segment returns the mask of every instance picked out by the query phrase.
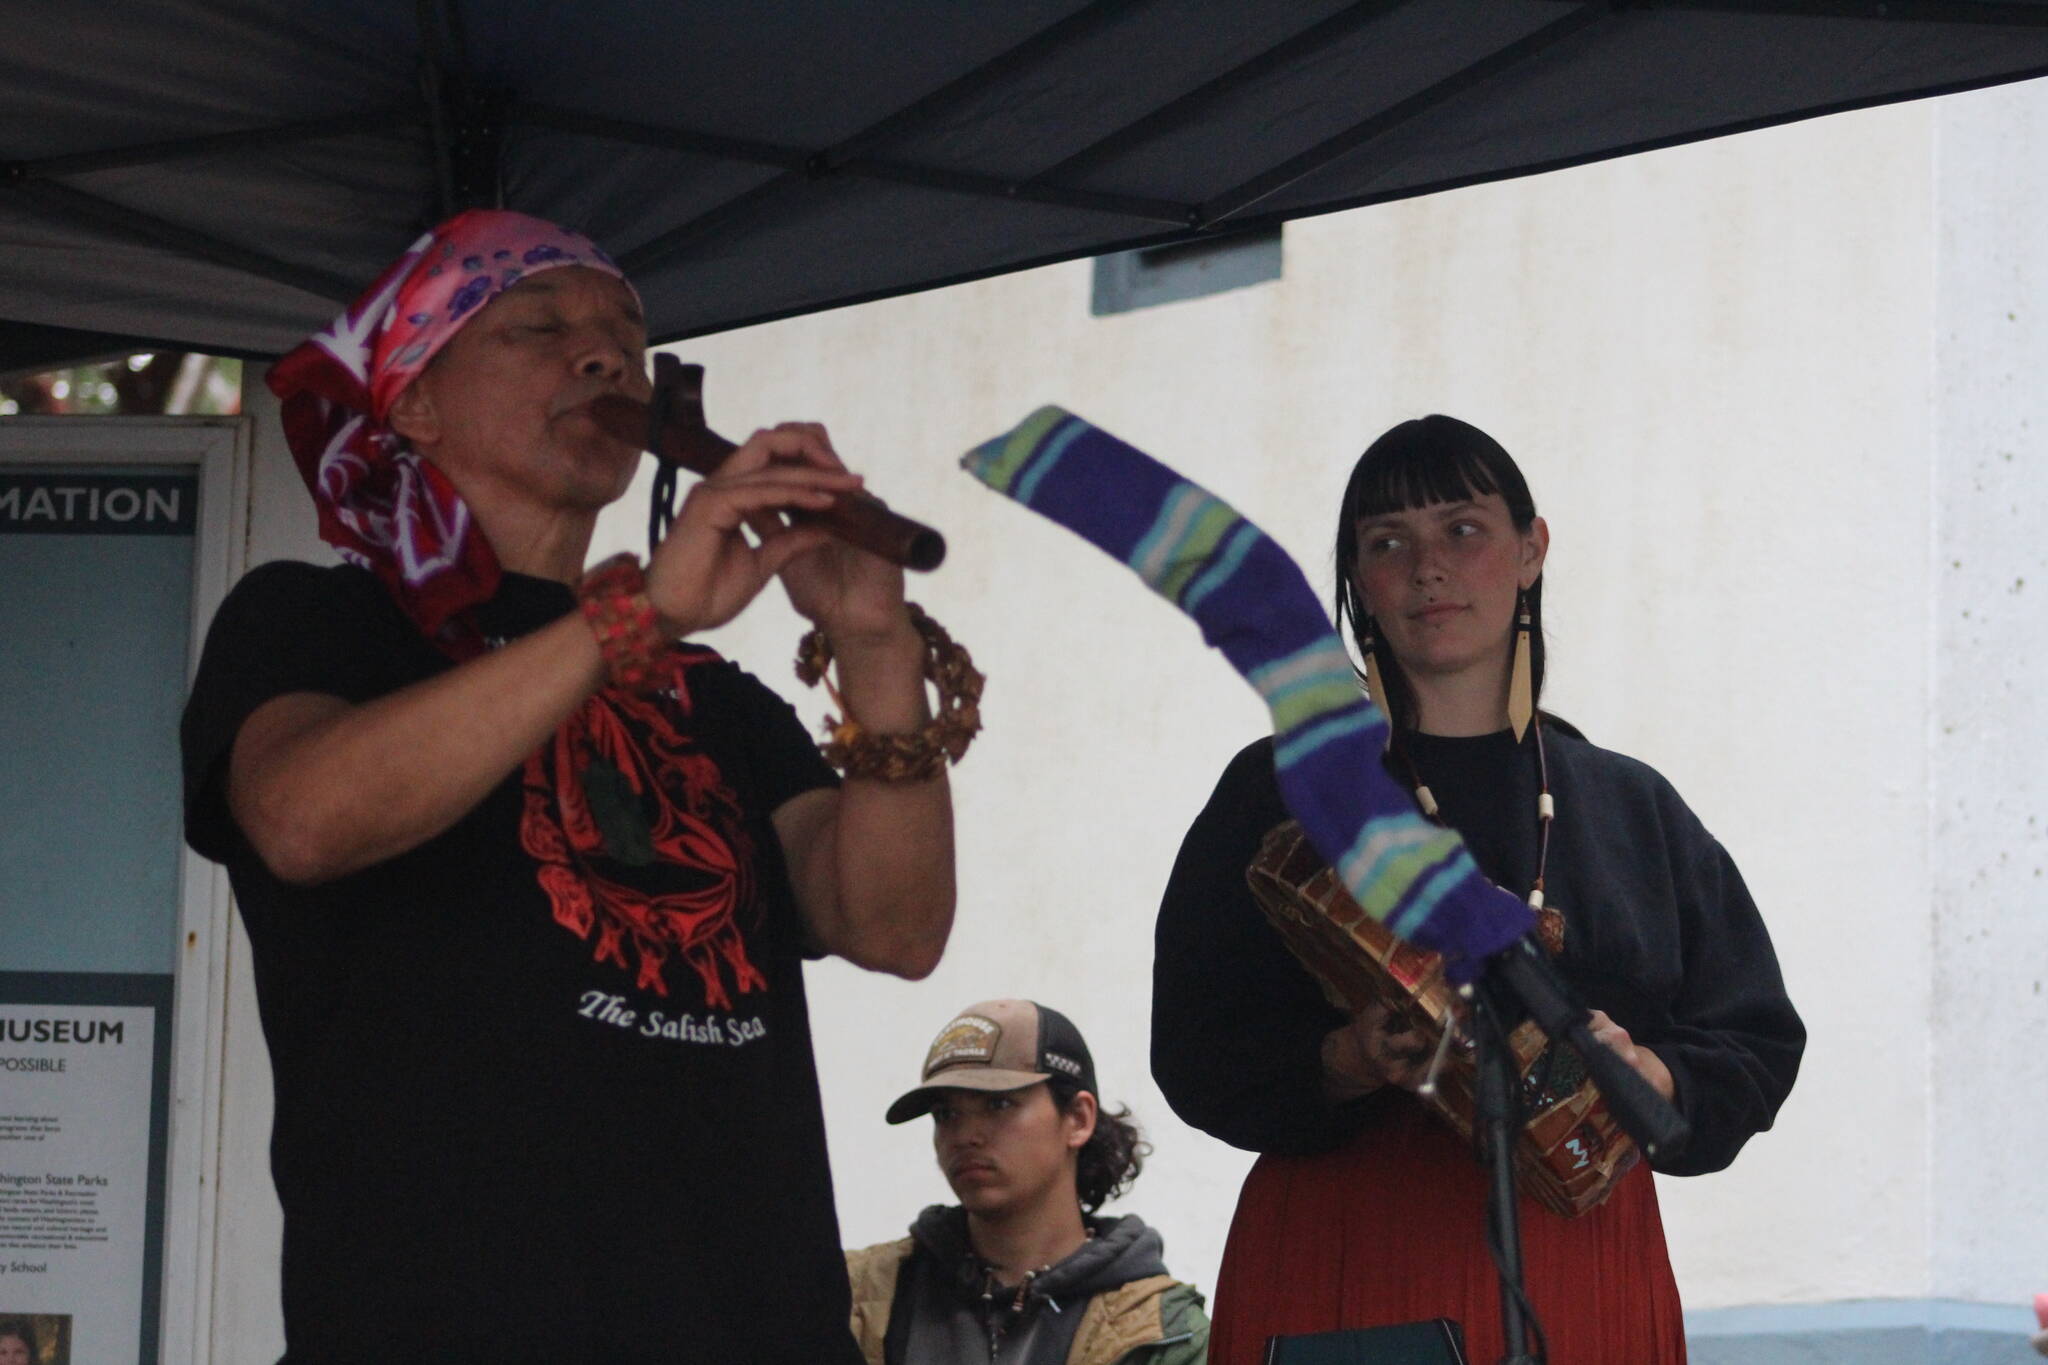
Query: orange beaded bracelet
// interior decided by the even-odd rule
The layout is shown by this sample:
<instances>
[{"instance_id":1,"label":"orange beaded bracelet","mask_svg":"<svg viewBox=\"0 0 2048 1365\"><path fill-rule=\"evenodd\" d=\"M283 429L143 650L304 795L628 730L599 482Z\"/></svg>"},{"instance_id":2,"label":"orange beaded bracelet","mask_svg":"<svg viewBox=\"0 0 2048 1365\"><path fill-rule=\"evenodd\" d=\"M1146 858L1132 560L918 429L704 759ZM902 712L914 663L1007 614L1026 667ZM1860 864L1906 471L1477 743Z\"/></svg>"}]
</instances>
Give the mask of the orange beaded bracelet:
<instances>
[{"instance_id":1,"label":"orange beaded bracelet","mask_svg":"<svg viewBox=\"0 0 2048 1365\"><path fill-rule=\"evenodd\" d=\"M578 585L579 608L593 630L612 685L633 691L652 691L659 681L659 665L669 645L647 593L643 569L635 556L623 553L605 560L587 574Z\"/></svg>"}]
</instances>

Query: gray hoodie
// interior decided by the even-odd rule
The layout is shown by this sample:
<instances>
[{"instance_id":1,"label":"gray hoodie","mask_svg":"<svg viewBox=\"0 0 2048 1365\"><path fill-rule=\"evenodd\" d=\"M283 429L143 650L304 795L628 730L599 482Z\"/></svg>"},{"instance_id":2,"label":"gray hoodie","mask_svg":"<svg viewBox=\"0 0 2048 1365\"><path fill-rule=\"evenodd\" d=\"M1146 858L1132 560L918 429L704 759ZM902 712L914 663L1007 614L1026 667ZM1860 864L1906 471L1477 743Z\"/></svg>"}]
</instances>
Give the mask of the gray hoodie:
<instances>
[{"instance_id":1,"label":"gray hoodie","mask_svg":"<svg viewBox=\"0 0 2048 1365\"><path fill-rule=\"evenodd\" d=\"M1015 1287L998 1286L989 1267L974 1254L968 1236L965 1210L957 1206L934 1205L925 1209L910 1229L918 1248L903 1272L914 1279L908 1290L911 1313L902 1359L919 1364L987 1361L994 1365L1061 1365L1066 1360L1084 1307L1093 1295L1145 1277L1165 1274L1162 1238L1136 1215L1083 1219L1091 1238L1059 1263L1031 1272Z\"/></svg>"}]
</instances>

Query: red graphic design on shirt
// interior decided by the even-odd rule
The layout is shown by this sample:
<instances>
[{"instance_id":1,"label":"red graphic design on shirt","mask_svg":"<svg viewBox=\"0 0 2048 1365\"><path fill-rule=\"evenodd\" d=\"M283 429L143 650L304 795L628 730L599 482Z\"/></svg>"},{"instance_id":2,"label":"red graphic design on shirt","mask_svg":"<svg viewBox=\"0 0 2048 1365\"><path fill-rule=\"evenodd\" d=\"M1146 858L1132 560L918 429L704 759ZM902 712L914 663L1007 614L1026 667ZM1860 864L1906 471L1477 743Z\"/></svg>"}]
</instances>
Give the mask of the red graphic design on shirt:
<instances>
[{"instance_id":1,"label":"red graphic design on shirt","mask_svg":"<svg viewBox=\"0 0 2048 1365\"><path fill-rule=\"evenodd\" d=\"M551 900L555 921L587 940L595 936L594 957L636 972L636 987L667 996L666 967L678 954L698 973L708 1008L731 1008L731 989L743 994L766 988L766 979L748 958L738 915L755 905L754 851L739 803L715 763L676 722L691 709L684 677L688 659L677 657L673 695L642 696L607 688L587 700L525 764L521 846L539 862L538 881ZM584 778L598 769L629 789L644 823L651 858L622 859L608 840ZM629 942L638 965L628 961Z\"/></svg>"}]
</instances>

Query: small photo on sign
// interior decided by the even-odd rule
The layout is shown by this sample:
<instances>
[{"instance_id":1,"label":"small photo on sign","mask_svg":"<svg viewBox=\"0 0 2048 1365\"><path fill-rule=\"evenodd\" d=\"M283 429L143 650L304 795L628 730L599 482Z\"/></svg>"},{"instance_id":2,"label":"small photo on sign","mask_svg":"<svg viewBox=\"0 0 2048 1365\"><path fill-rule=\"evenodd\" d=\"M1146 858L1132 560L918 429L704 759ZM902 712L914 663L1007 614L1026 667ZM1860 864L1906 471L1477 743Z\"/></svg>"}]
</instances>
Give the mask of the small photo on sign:
<instances>
[{"instance_id":1,"label":"small photo on sign","mask_svg":"<svg viewBox=\"0 0 2048 1365\"><path fill-rule=\"evenodd\" d=\"M71 1365L72 1316L67 1314L10 1311L4 1297L0 1297L0 1365Z\"/></svg>"}]
</instances>

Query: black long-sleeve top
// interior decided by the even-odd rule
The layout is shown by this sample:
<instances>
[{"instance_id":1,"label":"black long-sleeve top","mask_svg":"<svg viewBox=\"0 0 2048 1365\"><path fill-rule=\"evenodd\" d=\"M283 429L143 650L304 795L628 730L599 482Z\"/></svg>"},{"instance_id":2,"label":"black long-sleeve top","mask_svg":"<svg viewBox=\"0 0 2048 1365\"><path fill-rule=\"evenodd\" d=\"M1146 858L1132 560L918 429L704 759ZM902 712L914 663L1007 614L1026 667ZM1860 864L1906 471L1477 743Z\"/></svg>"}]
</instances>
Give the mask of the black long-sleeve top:
<instances>
[{"instance_id":1,"label":"black long-sleeve top","mask_svg":"<svg viewBox=\"0 0 2048 1365\"><path fill-rule=\"evenodd\" d=\"M1693 1128L1690 1144L1652 1163L1667 1174L1700 1174L1726 1168L1752 1134L1769 1128L1797 1073L1806 1031L1787 995L1768 934L1733 862L1665 780L1648 766L1552 728L1545 732L1555 819L1546 877L1547 901L1562 910L1568 928L1559 966L1584 1003L1607 1013L1664 1061L1675 1082L1675 1104ZM1404 1096L1388 1090L1340 1105L1323 1097L1321 1039L1345 1020L1268 924L1243 876L1267 830L1288 818L1274 780L1271 740L1249 745L1234 758L1184 840L1162 903L1156 933L1151 1067L1161 1090L1183 1120L1235 1146L1267 1153L1307 1153L1336 1146ZM1405 735L1404 751L1488 876L1520 895L1535 872L1537 778L1530 737L1518 745L1506 731L1471 739Z\"/></svg>"}]
</instances>

